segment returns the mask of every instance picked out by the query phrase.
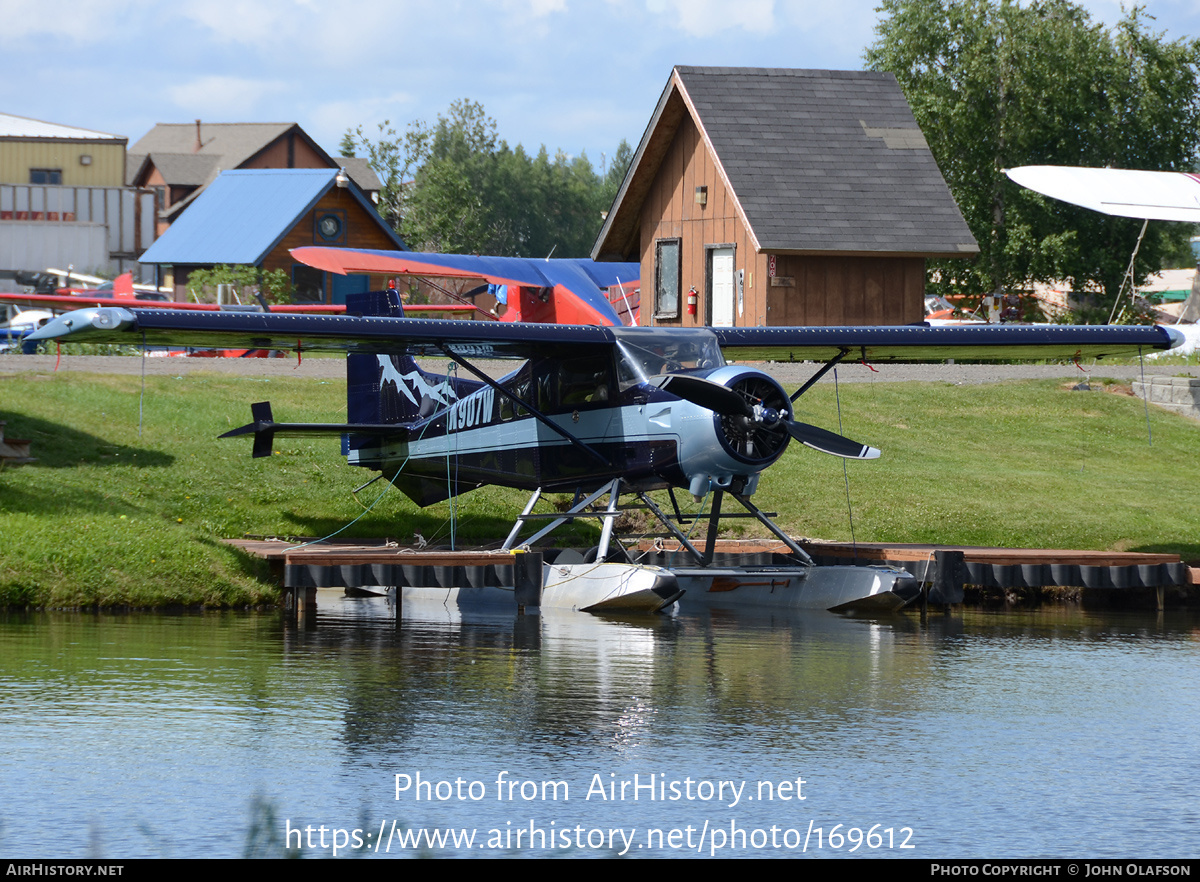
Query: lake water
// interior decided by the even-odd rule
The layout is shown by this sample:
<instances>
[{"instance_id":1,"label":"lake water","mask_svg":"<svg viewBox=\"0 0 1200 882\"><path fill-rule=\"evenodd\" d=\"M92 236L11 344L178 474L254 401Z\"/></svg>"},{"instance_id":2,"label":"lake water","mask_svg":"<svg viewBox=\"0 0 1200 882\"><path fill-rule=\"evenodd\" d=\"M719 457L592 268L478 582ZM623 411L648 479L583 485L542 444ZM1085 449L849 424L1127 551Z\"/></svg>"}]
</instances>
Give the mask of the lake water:
<instances>
[{"instance_id":1,"label":"lake water","mask_svg":"<svg viewBox=\"0 0 1200 882\"><path fill-rule=\"evenodd\" d=\"M350 600L322 591L316 627L284 626L277 614L8 614L0 619L0 722L4 795L0 808L0 851L12 857L229 857L299 846L316 855L345 854L357 835L372 854L717 856L1193 857L1200 846L1200 685L1200 619L1191 613L978 612L858 620L825 613L760 616L728 613L604 620L586 614L461 618L438 607L418 610L396 631L385 598Z\"/></svg>"}]
</instances>

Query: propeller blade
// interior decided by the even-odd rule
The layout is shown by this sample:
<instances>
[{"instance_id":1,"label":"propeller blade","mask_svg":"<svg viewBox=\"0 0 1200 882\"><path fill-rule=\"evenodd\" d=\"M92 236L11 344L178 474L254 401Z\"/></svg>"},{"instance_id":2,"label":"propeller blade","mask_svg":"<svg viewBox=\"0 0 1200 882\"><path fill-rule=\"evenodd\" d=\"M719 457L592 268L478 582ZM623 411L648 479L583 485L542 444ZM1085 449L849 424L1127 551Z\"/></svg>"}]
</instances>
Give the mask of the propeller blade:
<instances>
[{"instance_id":1,"label":"propeller blade","mask_svg":"<svg viewBox=\"0 0 1200 882\"><path fill-rule=\"evenodd\" d=\"M791 421L787 423L788 433L796 440L818 451L845 458L858 459L875 459L880 457L881 451L875 448L861 444L836 433L805 423Z\"/></svg>"},{"instance_id":2,"label":"propeller blade","mask_svg":"<svg viewBox=\"0 0 1200 882\"><path fill-rule=\"evenodd\" d=\"M754 413L753 408L742 395L718 383L702 378L685 375L670 375L660 384L660 388L680 398L724 416L739 416L752 417Z\"/></svg>"}]
</instances>

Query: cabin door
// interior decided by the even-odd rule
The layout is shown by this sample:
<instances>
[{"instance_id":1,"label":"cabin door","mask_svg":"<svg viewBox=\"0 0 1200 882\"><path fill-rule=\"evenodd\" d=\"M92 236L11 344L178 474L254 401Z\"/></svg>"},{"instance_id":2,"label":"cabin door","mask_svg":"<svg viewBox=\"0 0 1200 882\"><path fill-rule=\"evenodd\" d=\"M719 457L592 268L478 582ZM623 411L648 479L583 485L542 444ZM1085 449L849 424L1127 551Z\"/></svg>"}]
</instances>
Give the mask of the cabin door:
<instances>
[{"instance_id":1,"label":"cabin door","mask_svg":"<svg viewBox=\"0 0 1200 882\"><path fill-rule=\"evenodd\" d=\"M734 325L735 307L734 248L731 244L707 247L708 261L710 324L715 327L730 327Z\"/></svg>"}]
</instances>

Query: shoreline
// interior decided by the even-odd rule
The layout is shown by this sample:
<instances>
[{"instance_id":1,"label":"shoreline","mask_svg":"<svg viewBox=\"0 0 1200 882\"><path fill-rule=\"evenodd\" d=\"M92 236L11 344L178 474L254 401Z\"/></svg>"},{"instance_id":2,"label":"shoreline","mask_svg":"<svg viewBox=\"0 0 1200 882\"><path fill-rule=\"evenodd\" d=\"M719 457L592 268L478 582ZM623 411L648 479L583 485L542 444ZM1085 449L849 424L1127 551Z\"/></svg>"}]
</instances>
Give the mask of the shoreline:
<instances>
[{"instance_id":1,"label":"shoreline","mask_svg":"<svg viewBox=\"0 0 1200 882\"><path fill-rule=\"evenodd\" d=\"M242 380L273 381L269 396L293 411L333 420L345 405L343 359L206 359L64 356L56 375L54 356L0 356L0 381L11 437L31 438L40 463L0 472L0 528L8 539L0 565L0 603L10 610L162 610L265 609L279 606L279 594L262 567L212 547L218 538L255 533L328 535L366 515L348 535L396 536L404 543L417 531L437 544L448 516L441 508L415 509L406 500L390 499L369 517L362 509L375 497L351 498L362 477L335 465L334 446L291 441L273 463L214 447L215 435L237 425L250 392ZM1165 536L1167 550L1195 559L1190 518L1166 513L1145 531L1103 515L1111 505L1131 510L1149 497L1124 495L1140 484L1191 480L1179 457L1188 455L1192 429L1155 415L1153 452L1146 451L1145 415L1102 396L1084 408L1060 402L1061 413L1037 411L1040 399L1057 395L1044 383L1009 393L995 384L1080 377L1074 365L885 365L874 372L861 364L840 369L839 382L859 388L841 392L858 422L854 432L879 436L889 447L886 482L872 487L867 470L856 480L856 503L877 509L867 528L895 540L941 523L934 537L962 544L997 486L1012 489L1010 502L993 521L1006 531L980 532L976 545L1021 544L1029 547L1152 548ZM794 457L781 462L769 504L780 510L789 531L838 537L841 515L827 515L824 492L786 495L788 488L842 486L841 464L831 479L821 458ZM460 541L476 544L508 531L514 492L482 490L460 497ZM816 368L810 364L765 365L787 388L807 379ZM832 420L832 390L827 376L809 406ZM1094 368L1094 379L1140 376L1137 364ZM1031 536L1022 521L1035 522L1039 507L1053 514L1043 531ZM1016 461L1003 466L1011 476L998 486L992 474L1005 456ZM1181 374L1181 366L1153 366L1146 375ZM145 420L138 390L142 368L146 374ZM508 372L514 362L486 362L495 373ZM864 382L888 383L887 394L862 387ZM998 425L988 422L996 409L1012 415ZM979 391L957 393L949 385L975 385ZM1089 484L1106 494L1085 502ZM445 369L445 359L427 359L428 367ZM172 378L194 376L186 391ZM1141 437L1130 450L1120 446L1134 435ZM904 390L902 382L934 384ZM961 476L947 483L944 468ZM1033 433L1017 429L1033 420ZM947 432L962 440L958 451Z\"/></svg>"}]
</instances>

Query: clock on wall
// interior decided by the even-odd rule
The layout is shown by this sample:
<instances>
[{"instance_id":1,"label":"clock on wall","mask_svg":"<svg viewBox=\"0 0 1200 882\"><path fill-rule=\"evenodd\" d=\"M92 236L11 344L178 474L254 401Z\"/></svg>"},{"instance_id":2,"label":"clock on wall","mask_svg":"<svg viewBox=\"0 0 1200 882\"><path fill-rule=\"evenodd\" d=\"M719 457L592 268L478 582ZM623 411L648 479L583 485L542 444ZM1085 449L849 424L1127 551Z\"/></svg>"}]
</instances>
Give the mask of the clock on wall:
<instances>
[{"instance_id":1,"label":"clock on wall","mask_svg":"<svg viewBox=\"0 0 1200 882\"><path fill-rule=\"evenodd\" d=\"M345 218L344 213L336 211L327 211L317 214L315 222L316 241L327 243L336 244L344 244L345 232Z\"/></svg>"}]
</instances>

